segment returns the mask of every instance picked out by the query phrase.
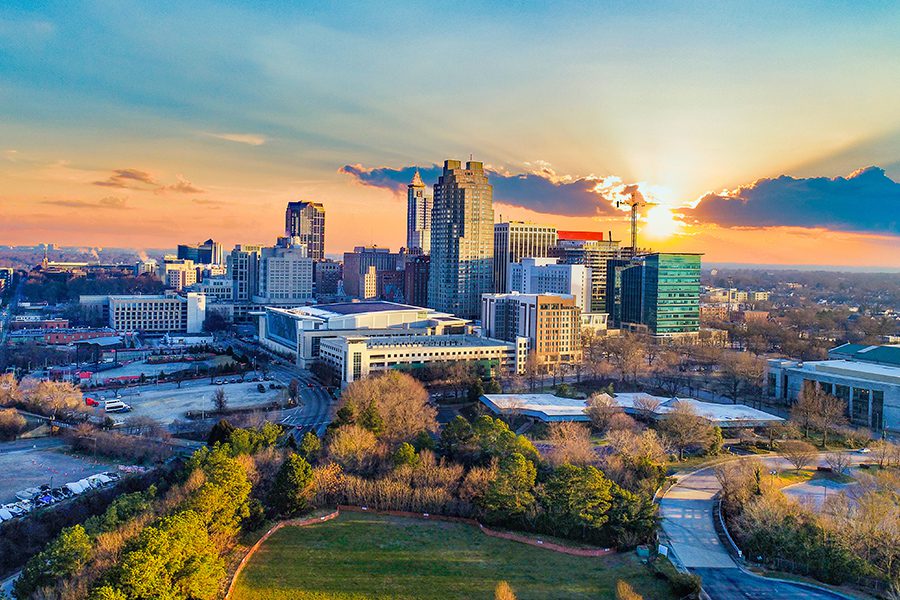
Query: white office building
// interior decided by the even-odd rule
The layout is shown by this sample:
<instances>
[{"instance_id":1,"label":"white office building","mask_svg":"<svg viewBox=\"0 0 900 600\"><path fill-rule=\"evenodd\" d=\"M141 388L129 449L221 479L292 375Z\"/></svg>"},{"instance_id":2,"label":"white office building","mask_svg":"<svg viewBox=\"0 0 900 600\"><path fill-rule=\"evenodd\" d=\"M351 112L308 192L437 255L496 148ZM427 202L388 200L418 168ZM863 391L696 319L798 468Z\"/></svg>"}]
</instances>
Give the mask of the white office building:
<instances>
[{"instance_id":1,"label":"white office building","mask_svg":"<svg viewBox=\"0 0 900 600\"><path fill-rule=\"evenodd\" d=\"M527 354L528 341L524 338L509 342L463 334L452 335L394 336L345 336L322 339L320 345L320 361L338 374L343 386L376 372L392 369L403 370L413 370L437 363L462 362L474 367L480 367L482 372L495 376L508 376L523 373Z\"/></svg>"},{"instance_id":2,"label":"white office building","mask_svg":"<svg viewBox=\"0 0 900 600\"><path fill-rule=\"evenodd\" d=\"M329 338L363 336L424 336L469 333L469 321L427 308L382 301L360 301L287 308L266 307L264 316L259 319L259 336L260 344L272 351L290 357L302 368L309 368L319 359L322 340Z\"/></svg>"},{"instance_id":3,"label":"white office building","mask_svg":"<svg viewBox=\"0 0 900 600\"><path fill-rule=\"evenodd\" d=\"M590 313L591 303L591 269L584 265L578 265L558 264L558 258L547 258L529 257L522 258L520 262L509 264L508 281L508 291L526 294L563 294L573 296L582 313Z\"/></svg>"},{"instance_id":4,"label":"white office building","mask_svg":"<svg viewBox=\"0 0 900 600\"><path fill-rule=\"evenodd\" d=\"M141 332L149 334L178 333L198 333L202 331L206 315L206 298L203 294L191 292L184 294L168 292L160 295L118 295L80 296L81 305L98 311L117 332Z\"/></svg>"},{"instance_id":5,"label":"white office building","mask_svg":"<svg viewBox=\"0 0 900 600\"><path fill-rule=\"evenodd\" d=\"M407 250L412 254L430 254L431 246L432 194L423 181L417 169L412 181L408 186L407 203Z\"/></svg>"},{"instance_id":6,"label":"white office building","mask_svg":"<svg viewBox=\"0 0 900 600\"><path fill-rule=\"evenodd\" d=\"M313 259L308 257L306 246L286 239L281 239L278 246L262 248L259 253L257 292L253 297L254 303L304 303L313 301Z\"/></svg>"}]
</instances>

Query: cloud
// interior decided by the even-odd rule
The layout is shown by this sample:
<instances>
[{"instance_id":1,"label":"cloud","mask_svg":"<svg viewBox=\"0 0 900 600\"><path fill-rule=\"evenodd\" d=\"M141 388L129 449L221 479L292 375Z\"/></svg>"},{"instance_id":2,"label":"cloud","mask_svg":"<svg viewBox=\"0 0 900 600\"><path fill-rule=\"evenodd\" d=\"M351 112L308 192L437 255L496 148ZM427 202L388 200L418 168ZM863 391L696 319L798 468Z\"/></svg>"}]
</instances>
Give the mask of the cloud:
<instances>
[{"instance_id":1,"label":"cloud","mask_svg":"<svg viewBox=\"0 0 900 600\"><path fill-rule=\"evenodd\" d=\"M165 185L148 172L131 168L116 169L110 177L104 180L93 181L93 185L141 191L152 191L156 194L174 193L179 194L196 194L205 193L206 190L195 185L181 174L176 175L176 183Z\"/></svg>"},{"instance_id":2,"label":"cloud","mask_svg":"<svg viewBox=\"0 0 900 600\"><path fill-rule=\"evenodd\" d=\"M96 201L77 199L67 199L45 200L41 201L42 204L57 206L68 208L85 209L101 209L120 210L128 208L126 199L120 197L108 196Z\"/></svg>"},{"instance_id":3,"label":"cloud","mask_svg":"<svg viewBox=\"0 0 900 600\"><path fill-rule=\"evenodd\" d=\"M151 185L158 185L158 183L150 173L136 169L127 168L125 169L116 169L108 179L93 182L94 185L106 187L129 188L135 189L133 184L140 183Z\"/></svg>"},{"instance_id":4,"label":"cloud","mask_svg":"<svg viewBox=\"0 0 900 600\"><path fill-rule=\"evenodd\" d=\"M205 135L222 140L254 146L259 146L264 144L268 141L266 137L258 134L244 133L210 133L208 132L203 134Z\"/></svg>"},{"instance_id":5,"label":"cloud","mask_svg":"<svg viewBox=\"0 0 900 600\"><path fill-rule=\"evenodd\" d=\"M206 190L195 185L180 174L176 176L177 180L175 184L160 187L155 190L155 193L160 194L170 193L193 194L205 193Z\"/></svg>"},{"instance_id":6,"label":"cloud","mask_svg":"<svg viewBox=\"0 0 900 600\"><path fill-rule=\"evenodd\" d=\"M696 207L682 210L687 221L713 223L726 227L759 227L789 226L869 233L900 235L900 184L887 177L883 169L875 166L855 171L846 177L833 177L796 178L784 175L776 178L759 179L751 184L729 191L708 194L702 197Z\"/></svg>"},{"instance_id":7,"label":"cloud","mask_svg":"<svg viewBox=\"0 0 900 600\"><path fill-rule=\"evenodd\" d=\"M615 206L616 201L627 200L631 192L640 189L647 197L652 194L643 183L626 184L617 176L580 176L562 175L555 172L548 163L541 161L534 163L525 163L529 171L522 173L513 173L493 167L486 167L493 187L493 201L521 207L541 213L579 217L603 215L611 216L621 214ZM416 170L415 165L398 168L386 167L366 167L360 164L348 164L340 168L339 172L350 176L363 185L389 189L397 193L403 193ZM418 168L427 185L436 182L442 171L442 167L434 164Z\"/></svg>"}]
</instances>

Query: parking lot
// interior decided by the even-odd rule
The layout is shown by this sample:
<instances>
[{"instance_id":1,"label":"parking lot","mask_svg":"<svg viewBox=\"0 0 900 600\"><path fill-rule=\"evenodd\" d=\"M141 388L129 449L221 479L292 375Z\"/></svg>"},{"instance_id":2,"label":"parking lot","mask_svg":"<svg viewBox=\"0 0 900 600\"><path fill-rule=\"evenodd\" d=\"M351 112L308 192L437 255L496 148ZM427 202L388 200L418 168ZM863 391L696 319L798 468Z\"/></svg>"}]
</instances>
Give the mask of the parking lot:
<instances>
[{"instance_id":1,"label":"parking lot","mask_svg":"<svg viewBox=\"0 0 900 600\"><path fill-rule=\"evenodd\" d=\"M243 383L210 384L208 378L182 382L180 389L175 383L153 384L122 389L120 393L122 401L131 406L133 410L129 412L111 414L113 418L119 420L134 416L146 416L165 424L184 419L187 411L213 411L213 394L220 387L226 392L228 408L236 408L266 404L279 399L285 389L271 389L272 381L255 381L249 375ZM111 392L104 392L93 395L85 394L98 399L109 399L115 395ZM217 378L217 382L239 380L237 376ZM261 394L257 388L261 383L266 390ZM102 411L99 407L95 409L98 415L103 415Z\"/></svg>"},{"instance_id":2,"label":"parking lot","mask_svg":"<svg viewBox=\"0 0 900 600\"><path fill-rule=\"evenodd\" d=\"M58 486L96 474L117 469L117 464L102 460L96 461L91 458L64 453L66 445L61 438L39 438L0 443L0 504L16 501L16 493L27 488L48 484Z\"/></svg>"}]
</instances>

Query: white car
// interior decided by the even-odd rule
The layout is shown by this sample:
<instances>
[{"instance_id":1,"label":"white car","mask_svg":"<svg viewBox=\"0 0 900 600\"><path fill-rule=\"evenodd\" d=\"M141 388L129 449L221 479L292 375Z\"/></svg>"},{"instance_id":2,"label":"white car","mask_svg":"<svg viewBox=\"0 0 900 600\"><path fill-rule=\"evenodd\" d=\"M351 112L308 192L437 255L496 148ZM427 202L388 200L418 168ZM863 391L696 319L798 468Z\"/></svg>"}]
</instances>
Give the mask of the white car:
<instances>
[{"instance_id":1,"label":"white car","mask_svg":"<svg viewBox=\"0 0 900 600\"><path fill-rule=\"evenodd\" d=\"M119 399L114 399L105 401L104 408L105 412L109 413L122 412L127 412L132 410L131 406L123 402Z\"/></svg>"}]
</instances>

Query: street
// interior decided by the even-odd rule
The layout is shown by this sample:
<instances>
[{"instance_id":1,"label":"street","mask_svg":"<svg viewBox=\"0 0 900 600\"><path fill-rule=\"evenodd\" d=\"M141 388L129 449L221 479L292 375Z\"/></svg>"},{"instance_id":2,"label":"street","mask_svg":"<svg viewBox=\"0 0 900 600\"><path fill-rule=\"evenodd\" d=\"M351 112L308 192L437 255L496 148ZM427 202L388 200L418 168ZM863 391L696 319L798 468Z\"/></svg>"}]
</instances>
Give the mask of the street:
<instances>
[{"instance_id":1,"label":"street","mask_svg":"<svg viewBox=\"0 0 900 600\"><path fill-rule=\"evenodd\" d=\"M715 475L715 467L707 467L683 476L660 500L660 514L662 518L662 528L669 540L670 550L687 569L701 576L703 588L712 600L727 600L742 598L757 600L772 599L796 599L835 600L846 596L809 586L768 579L749 572L735 562L715 529L715 515L716 497L721 487ZM792 466L782 457L761 458L768 467L775 469L786 469ZM818 462L825 464L820 455Z\"/></svg>"}]
</instances>

